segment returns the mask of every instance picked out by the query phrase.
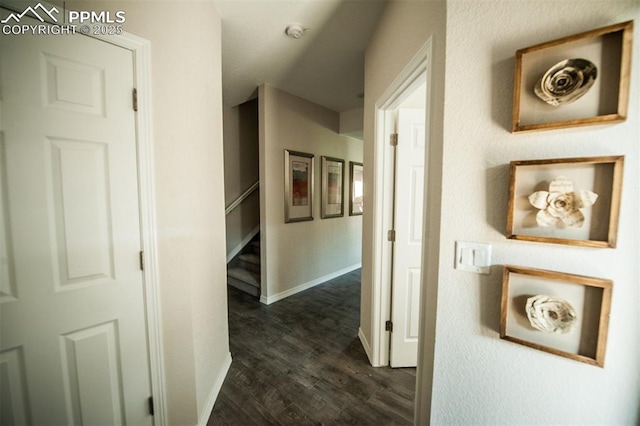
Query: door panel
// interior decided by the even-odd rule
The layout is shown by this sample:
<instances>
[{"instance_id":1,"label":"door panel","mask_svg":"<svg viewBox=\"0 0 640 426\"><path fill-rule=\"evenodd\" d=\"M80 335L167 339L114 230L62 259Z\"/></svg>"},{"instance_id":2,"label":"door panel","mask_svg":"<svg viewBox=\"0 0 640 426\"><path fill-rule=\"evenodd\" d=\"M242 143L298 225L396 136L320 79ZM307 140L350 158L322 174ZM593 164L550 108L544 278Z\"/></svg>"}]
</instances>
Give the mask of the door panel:
<instances>
[{"instance_id":1,"label":"door panel","mask_svg":"<svg viewBox=\"0 0 640 426\"><path fill-rule=\"evenodd\" d=\"M27 404L25 375L22 349L20 347L0 352L0 424L5 425L15 425L30 424Z\"/></svg>"},{"instance_id":2,"label":"door panel","mask_svg":"<svg viewBox=\"0 0 640 426\"><path fill-rule=\"evenodd\" d=\"M10 236L7 194L8 196L6 177L5 144L2 132L0 130L0 305L5 302L16 300L16 287L14 271L14 266L13 247Z\"/></svg>"},{"instance_id":3,"label":"door panel","mask_svg":"<svg viewBox=\"0 0 640 426\"><path fill-rule=\"evenodd\" d=\"M391 334L390 363L392 367L415 367L417 363L419 325L422 237L425 141L425 109L399 109L397 122L398 136L398 145L396 149L395 220L396 240L394 244L393 274L392 281L392 314L393 330Z\"/></svg>"},{"instance_id":4,"label":"door panel","mask_svg":"<svg viewBox=\"0 0 640 426\"><path fill-rule=\"evenodd\" d=\"M48 139L45 148L45 154L49 161L46 165L47 171L51 177L50 194L55 214L56 248L60 272L58 290L83 287L101 279L113 280L113 237L110 224L112 207L110 203L108 168L108 144L85 141L73 141L57 139Z\"/></svg>"},{"instance_id":5,"label":"door panel","mask_svg":"<svg viewBox=\"0 0 640 426\"><path fill-rule=\"evenodd\" d=\"M43 85L47 107L81 113L104 116L105 103L105 73L103 68L88 65L66 57L62 57L43 52L42 56L44 81Z\"/></svg>"},{"instance_id":6,"label":"door panel","mask_svg":"<svg viewBox=\"0 0 640 426\"><path fill-rule=\"evenodd\" d=\"M424 173L424 167L422 166L412 165L410 170L411 182L409 187L410 195L410 211L409 224L410 228L409 233L409 243L413 245L422 245L422 225L423 203Z\"/></svg>"},{"instance_id":7,"label":"door panel","mask_svg":"<svg viewBox=\"0 0 640 426\"><path fill-rule=\"evenodd\" d=\"M123 414L124 396L122 390L122 383L119 376L121 370L118 356L119 350L118 345L119 337L116 323L112 321L108 323L90 327L86 329L68 333L60 338L63 356L63 372L66 398L68 407L77 423L85 425L102 424L126 424ZM84 410L83 407L92 407L90 411Z\"/></svg>"},{"instance_id":8,"label":"door panel","mask_svg":"<svg viewBox=\"0 0 640 426\"><path fill-rule=\"evenodd\" d=\"M141 242L137 176L135 114L132 108L133 60L131 51L81 35L2 36L0 40L1 148L0 223L0 302L0 414L11 424L153 424L146 405L151 394L142 275L139 265Z\"/></svg>"}]
</instances>

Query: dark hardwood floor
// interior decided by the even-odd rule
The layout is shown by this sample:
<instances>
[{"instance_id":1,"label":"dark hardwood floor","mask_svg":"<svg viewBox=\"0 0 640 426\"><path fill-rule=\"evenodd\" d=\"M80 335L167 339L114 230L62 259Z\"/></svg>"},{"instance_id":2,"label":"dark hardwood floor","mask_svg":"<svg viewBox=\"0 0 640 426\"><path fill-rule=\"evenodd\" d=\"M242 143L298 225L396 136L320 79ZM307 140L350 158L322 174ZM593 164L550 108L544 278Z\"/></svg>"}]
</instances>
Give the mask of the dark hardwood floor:
<instances>
[{"instance_id":1,"label":"dark hardwood floor","mask_svg":"<svg viewBox=\"0 0 640 426\"><path fill-rule=\"evenodd\" d=\"M230 345L233 361L209 420L208 425L396 425L412 425L416 368L404 369L372 368L358 338L360 291L360 271L357 270L268 306L259 303L257 299L229 287L229 311Z\"/></svg>"}]
</instances>

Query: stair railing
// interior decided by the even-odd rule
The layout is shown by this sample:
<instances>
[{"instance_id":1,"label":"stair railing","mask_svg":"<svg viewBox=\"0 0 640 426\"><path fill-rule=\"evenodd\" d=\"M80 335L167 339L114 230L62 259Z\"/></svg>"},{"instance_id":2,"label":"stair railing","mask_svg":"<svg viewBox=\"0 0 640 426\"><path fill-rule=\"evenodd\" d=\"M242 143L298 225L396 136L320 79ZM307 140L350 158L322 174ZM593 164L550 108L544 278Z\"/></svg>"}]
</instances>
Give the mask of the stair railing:
<instances>
[{"instance_id":1,"label":"stair railing","mask_svg":"<svg viewBox=\"0 0 640 426\"><path fill-rule=\"evenodd\" d=\"M259 186L259 180L252 185L242 194L234 201L227 206L225 210L225 215L227 215L232 211L238 206L256 190Z\"/></svg>"}]
</instances>

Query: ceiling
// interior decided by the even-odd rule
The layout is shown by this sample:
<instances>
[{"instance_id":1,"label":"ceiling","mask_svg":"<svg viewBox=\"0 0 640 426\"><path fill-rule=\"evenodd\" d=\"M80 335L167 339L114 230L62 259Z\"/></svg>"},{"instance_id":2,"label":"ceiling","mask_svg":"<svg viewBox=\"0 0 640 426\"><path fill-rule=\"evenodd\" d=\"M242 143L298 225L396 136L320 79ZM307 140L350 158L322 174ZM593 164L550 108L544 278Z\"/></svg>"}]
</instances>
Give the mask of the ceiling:
<instances>
[{"instance_id":1,"label":"ceiling","mask_svg":"<svg viewBox=\"0 0 640 426\"><path fill-rule=\"evenodd\" d=\"M364 78L364 51L386 3L386 0L214 0L222 19L222 69L223 101L226 106L234 106L256 97L258 85L266 83L338 112L359 108L363 106ZM292 24L299 24L306 30L303 38L295 39L286 36L285 28Z\"/></svg>"}]
</instances>

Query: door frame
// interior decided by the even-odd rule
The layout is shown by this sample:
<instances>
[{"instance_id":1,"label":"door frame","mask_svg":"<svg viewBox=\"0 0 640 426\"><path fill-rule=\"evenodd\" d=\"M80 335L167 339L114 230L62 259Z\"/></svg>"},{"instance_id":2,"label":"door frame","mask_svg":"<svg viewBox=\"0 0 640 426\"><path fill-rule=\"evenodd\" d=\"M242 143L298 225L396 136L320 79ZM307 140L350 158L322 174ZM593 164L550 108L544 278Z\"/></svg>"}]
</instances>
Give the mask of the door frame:
<instances>
[{"instance_id":1,"label":"door frame","mask_svg":"<svg viewBox=\"0 0 640 426\"><path fill-rule=\"evenodd\" d=\"M394 148L389 145L390 135L395 132L394 110L420 85L426 81L425 154L425 168L429 167L428 150L430 139L430 121L432 53L432 40L429 39L400 73L375 104L374 166L377 171L374 175L374 196L373 219L374 225L372 287L372 325L371 362L374 367L389 365L390 349L390 333L385 328L386 321L391 319L391 277L393 264L392 255L392 245L387 239L387 231L393 229L394 171ZM425 172L425 204L429 203L427 179L428 176ZM421 317L423 307L421 302Z\"/></svg>"},{"instance_id":2,"label":"door frame","mask_svg":"<svg viewBox=\"0 0 640 426\"><path fill-rule=\"evenodd\" d=\"M153 151L151 77L150 67L151 61L149 41L124 31L121 36L95 36L101 40L132 51L134 64L134 82L137 94L136 130L141 236L141 246L144 253L144 265L143 274L147 333L152 394L154 403L154 426L164 426L167 422L167 417L161 313L156 222L155 175Z\"/></svg>"},{"instance_id":3,"label":"door frame","mask_svg":"<svg viewBox=\"0 0 640 426\"><path fill-rule=\"evenodd\" d=\"M135 115L136 133L136 159L138 174L138 191L140 216L141 248L144 253L143 283L144 288L147 340L151 386L154 405L154 426L164 426L167 422L167 415L161 313L156 223L155 178L153 155L153 134L151 80L150 64L151 64L150 41L126 32L119 35L86 35L98 40L118 46L132 52L134 72L133 80L137 95L137 111ZM21 12L28 6L34 6L39 3L47 7L55 6L45 1L0 0L0 7L16 12Z\"/></svg>"}]
</instances>

